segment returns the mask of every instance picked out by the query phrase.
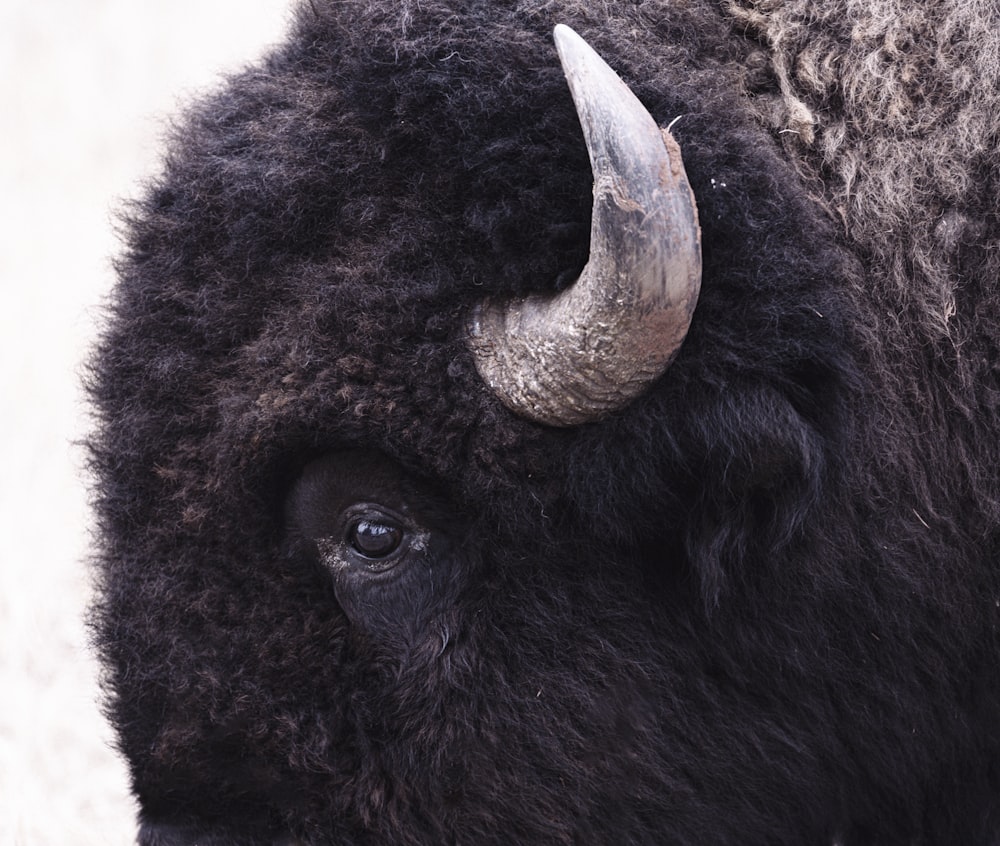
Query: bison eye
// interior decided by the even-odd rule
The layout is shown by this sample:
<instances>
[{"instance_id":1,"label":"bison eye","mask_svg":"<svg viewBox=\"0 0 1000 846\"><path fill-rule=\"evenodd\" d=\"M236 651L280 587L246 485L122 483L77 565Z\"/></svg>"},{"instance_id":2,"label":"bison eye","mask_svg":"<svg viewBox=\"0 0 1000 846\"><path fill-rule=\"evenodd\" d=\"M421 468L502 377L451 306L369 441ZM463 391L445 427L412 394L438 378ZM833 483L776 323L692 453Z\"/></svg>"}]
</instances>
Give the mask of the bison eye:
<instances>
[{"instance_id":1,"label":"bison eye","mask_svg":"<svg viewBox=\"0 0 1000 846\"><path fill-rule=\"evenodd\" d=\"M348 528L346 540L356 553L368 559L383 559L392 555L401 545L404 535L402 528L383 517L374 519L364 518L354 521Z\"/></svg>"}]
</instances>

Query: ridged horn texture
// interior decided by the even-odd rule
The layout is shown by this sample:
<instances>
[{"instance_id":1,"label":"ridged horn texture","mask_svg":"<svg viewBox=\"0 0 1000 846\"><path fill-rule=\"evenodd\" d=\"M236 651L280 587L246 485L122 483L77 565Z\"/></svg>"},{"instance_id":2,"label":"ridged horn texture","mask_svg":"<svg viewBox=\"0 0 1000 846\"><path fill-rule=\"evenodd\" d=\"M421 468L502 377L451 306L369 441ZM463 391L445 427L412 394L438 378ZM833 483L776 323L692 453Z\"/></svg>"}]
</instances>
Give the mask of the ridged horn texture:
<instances>
[{"instance_id":1,"label":"ridged horn texture","mask_svg":"<svg viewBox=\"0 0 1000 846\"><path fill-rule=\"evenodd\" d=\"M481 377L507 407L522 417L551 426L570 426L593 421L627 405L662 375L677 353L687 333L699 293L701 273L700 233L695 201L684 171L679 147L667 131L662 131L632 92L580 36L564 25L556 26L554 38L585 137L594 176L594 199L589 261L577 281L559 294L499 302L488 299L477 306L470 319L468 342Z\"/></svg>"}]
</instances>

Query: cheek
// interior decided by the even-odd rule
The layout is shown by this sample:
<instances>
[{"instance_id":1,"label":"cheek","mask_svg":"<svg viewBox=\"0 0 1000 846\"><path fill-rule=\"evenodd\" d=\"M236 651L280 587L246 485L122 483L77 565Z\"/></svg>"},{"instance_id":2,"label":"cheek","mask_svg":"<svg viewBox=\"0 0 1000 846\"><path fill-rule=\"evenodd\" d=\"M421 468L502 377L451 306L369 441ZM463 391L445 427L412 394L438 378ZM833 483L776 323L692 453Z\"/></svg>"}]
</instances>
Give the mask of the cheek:
<instances>
[{"instance_id":1,"label":"cheek","mask_svg":"<svg viewBox=\"0 0 1000 846\"><path fill-rule=\"evenodd\" d=\"M443 566L431 553L427 544L414 544L407 555L390 567L385 567L373 562L370 566L347 553L342 544L328 540L317 540L320 558L330 577L337 600L353 628L373 640L395 643L402 639L409 643L419 638L438 609L447 602L447 589L442 577Z\"/></svg>"}]
</instances>

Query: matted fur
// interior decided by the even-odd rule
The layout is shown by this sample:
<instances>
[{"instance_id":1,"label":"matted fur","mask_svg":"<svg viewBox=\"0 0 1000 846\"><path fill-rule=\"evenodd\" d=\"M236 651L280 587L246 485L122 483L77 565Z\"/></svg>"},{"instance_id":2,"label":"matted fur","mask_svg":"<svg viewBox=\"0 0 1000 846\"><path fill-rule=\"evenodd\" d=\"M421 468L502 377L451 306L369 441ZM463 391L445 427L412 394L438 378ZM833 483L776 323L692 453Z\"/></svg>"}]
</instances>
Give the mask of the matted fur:
<instances>
[{"instance_id":1,"label":"matted fur","mask_svg":"<svg viewBox=\"0 0 1000 846\"><path fill-rule=\"evenodd\" d=\"M806 3L338 2L306 2L286 43L191 111L175 128L162 172L129 216L119 279L90 385L102 421L92 440L103 554L95 631L106 664L110 711L142 806L142 844L265 844L286 836L308 843L986 844L996 842L1000 711L997 653L1000 441L996 277L996 13L973 4ZM557 289L571 283L587 258L592 175L549 33L556 22L572 25L611 63L681 146L703 225L704 290L687 341L667 374L641 399L605 421L561 432L514 418L479 380L464 341L466 315L481 297ZM379 453L451 502L460 551L447 574L454 601L430 613L426 638L404 645L353 630L323 575L300 565L284 521L284 499L302 467L318 454L356 448Z\"/></svg>"},{"instance_id":2,"label":"matted fur","mask_svg":"<svg viewBox=\"0 0 1000 846\"><path fill-rule=\"evenodd\" d=\"M904 311L907 333L924 332L930 342L946 335L960 345L967 330L962 288L973 278L998 278L1000 258L983 247L995 241L997 116L1000 111L1000 43L996 35L997 12L994 4L965 0L913 3L885 0L870 2L732 2L730 12L761 40L765 55L758 60L772 73L771 86L759 78L749 84L770 124L778 131L808 183L841 220L846 235L872 263L872 284L880 286L879 296Z\"/></svg>"}]
</instances>

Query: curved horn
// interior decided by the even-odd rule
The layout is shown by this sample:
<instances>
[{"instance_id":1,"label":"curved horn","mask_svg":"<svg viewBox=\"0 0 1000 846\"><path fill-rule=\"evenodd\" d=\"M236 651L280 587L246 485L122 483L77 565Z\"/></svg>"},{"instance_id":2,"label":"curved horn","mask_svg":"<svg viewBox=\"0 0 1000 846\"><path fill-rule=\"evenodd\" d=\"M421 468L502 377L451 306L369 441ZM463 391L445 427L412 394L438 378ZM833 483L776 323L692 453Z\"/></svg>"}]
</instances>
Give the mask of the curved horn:
<instances>
[{"instance_id":1,"label":"curved horn","mask_svg":"<svg viewBox=\"0 0 1000 846\"><path fill-rule=\"evenodd\" d=\"M697 299L701 274L700 235L695 201L685 174L678 145L666 130L662 132L636 97L603 60L570 28L559 24L553 34L584 134L594 176L594 198L589 261L576 283L559 293L500 303L488 299L477 306L470 320L468 343L482 379L510 409L521 416L546 425L567 426L593 421L630 403L666 370L684 340Z\"/></svg>"}]
</instances>

